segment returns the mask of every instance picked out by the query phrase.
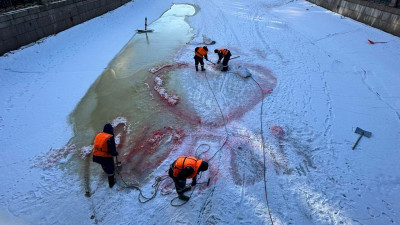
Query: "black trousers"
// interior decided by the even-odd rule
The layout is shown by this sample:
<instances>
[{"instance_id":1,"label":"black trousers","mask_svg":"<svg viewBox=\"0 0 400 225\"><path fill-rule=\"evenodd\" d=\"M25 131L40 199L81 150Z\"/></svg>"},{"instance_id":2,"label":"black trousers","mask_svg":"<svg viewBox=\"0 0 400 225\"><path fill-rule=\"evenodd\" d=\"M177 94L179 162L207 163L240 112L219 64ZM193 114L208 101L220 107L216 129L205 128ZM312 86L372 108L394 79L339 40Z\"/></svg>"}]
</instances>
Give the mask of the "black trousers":
<instances>
[{"instance_id":1,"label":"black trousers","mask_svg":"<svg viewBox=\"0 0 400 225\"><path fill-rule=\"evenodd\" d=\"M225 68L226 67L228 66L229 59L230 61L231 54L230 53L226 55L225 55L223 59L222 64Z\"/></svg>"},{"instance_id":2,"label":"black trousers","mask_svg":"<svg viewBox=\"0 0 400 225\"><path fill-rule=\"evenodd\" d=\"M177 194L178 192L178 194L182 194L184 193L183 189L184 191L186 184L186 179L179 179L174 177L173 175L173 171L170 167L169 171L169 175L173 180L175 184Z\"/></svg>"},{"instance_id":3,"label":"black trousers","mask_svg":"<svg viewBox=\"0 0 400 225\"><path fill-rule=\"evenodd\" d=\"M203 66L204 66L204 62L203 58L196 55L194 56L195 64L197 67L199 63Z\"/></svg>"},{"instance_id":4,"label":"black trousers","mask_svg":"<svg viewBox=\"0 0 400 225\"><path fill-rule=\"evenodd\" d=\"M107 157L93 156L93 162L95 162L101 164L103 171L109 176L113 176L115 171L115 166L113 157Z\"/></svg>"}]
</instances>

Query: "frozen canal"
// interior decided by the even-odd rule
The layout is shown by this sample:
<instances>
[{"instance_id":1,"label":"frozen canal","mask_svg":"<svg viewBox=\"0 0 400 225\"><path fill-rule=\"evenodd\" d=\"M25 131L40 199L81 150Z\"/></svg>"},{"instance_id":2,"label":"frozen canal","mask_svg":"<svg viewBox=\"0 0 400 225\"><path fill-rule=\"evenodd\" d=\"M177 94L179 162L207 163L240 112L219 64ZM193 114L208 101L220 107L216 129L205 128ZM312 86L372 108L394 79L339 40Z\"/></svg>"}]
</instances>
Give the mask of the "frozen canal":
<instances>
[{"instance_id":1,"label":"frozen canal","mask_svg":"<svg viewBox=\"0 0 400 225\"><path fill-rule=\"evenodd\" d=\"M89 89L70 116L70 120L74 128L74 136L69 143L79 149L90 149L93 137L104 125L97 121L112 122L116 128L116 134L120 155L119 159L123 162L123 173L130 173L134 171L135 178L140 181L152 172L169 153L174 147L158 148L164 136L177 136L182 135L186 125L182 122L175 115L164 109L168 105L168 100L177 101L177 97L170 92L170 97L163 99L154 89L156 76L151 73L151 69L161 67L167 64L175 64L173 58L175 53L187 43L193 36L191 28L185 20L187 16L192 16L195 12L195 8L189 5L175 4L148 28L155 31L147 34L136 34L123 48ZM91 160L89 156L84 164L85 176L90 176L87 170ZM86 177L85 182L90 178Z\"/></svg>"},{"instance_id":2,"label":"frozen canal","mask_svg":"<svg viewBox=\"0 0 400 225\"><path fill-rule=\"evenodd\" d=\"M0 58L0 115L1 155L0 223L13 224L305 224L398 224L400 220L400 167L398 163L400 156L399 76L400 44L399 38L335 14L304 1L225 1L179 1L137 0L109 13ZM170 179L164 180L160 185L161 194L146 204L138 203L138 191L126 188L118 175L117 185L111 190L100 167L91 163L90 151L93 139L107 121L114 124L122 164L121 175L127 183L140 185L145 196L152 196L154 177L165 175L169 165L180 155L199 155L210 163L210 170L202 174L200 182L211 180L210 186L200 185L196 187L189 202L182 207L172 207L169 202L176 196ZM215 48L228 48L236 58L229 62L230 72L224 73L207 61L205 73L194 70L194 48L202 45L203 36L217 42L208 46L210 61L216 62ZM358 137L353 131L357 127L372 131L372 138L363 137L355 150L350 149ZM136 34L135 29L142 29L145 16L154 32L146 34ZM241 78L239 67L245 68L252 74L251 78ZM388 42L380 45L369 45L368 39Z\"/></svg>"}]
</instances>

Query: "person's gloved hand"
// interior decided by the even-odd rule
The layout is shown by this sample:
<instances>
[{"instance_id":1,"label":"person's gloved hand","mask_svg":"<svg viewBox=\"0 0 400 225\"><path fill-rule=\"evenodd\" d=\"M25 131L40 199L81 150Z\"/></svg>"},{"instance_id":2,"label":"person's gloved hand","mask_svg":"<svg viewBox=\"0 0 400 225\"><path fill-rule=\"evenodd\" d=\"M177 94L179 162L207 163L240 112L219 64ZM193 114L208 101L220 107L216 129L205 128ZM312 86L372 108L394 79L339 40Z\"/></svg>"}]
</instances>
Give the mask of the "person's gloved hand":
<instances>
[{"instance_id":1,"label":"person's gloved hand","mask_svg":"<svg viewBox=\"0 0 400 225\"><path fill-rule=\"evenodd\" d=\"M191 186L195 186L197 184L196 180L193 180L191 184Z\"/></svg>"},{"instance_id":2,"label":"person's gloved hand","mask_svg":"<svg viewBox=\"0 0 400 225\"><path fill-rule=\"evenodd\" d=\"M220 60L218 60L217 63L218 65L220 62Z\"/></svg>"}]
</instances>

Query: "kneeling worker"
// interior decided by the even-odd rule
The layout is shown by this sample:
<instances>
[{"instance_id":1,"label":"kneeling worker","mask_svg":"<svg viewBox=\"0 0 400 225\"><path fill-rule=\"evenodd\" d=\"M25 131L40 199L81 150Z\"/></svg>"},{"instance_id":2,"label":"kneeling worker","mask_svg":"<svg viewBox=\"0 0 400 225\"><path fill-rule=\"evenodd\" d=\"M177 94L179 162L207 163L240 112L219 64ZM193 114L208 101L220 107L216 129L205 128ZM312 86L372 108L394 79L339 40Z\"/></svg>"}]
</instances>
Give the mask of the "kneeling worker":
<instances>
[{"instance_id":1,"label":"kneeling worker","mask_svg":"<svg viewBox=\"0 0 400 225\"><path fill-rule=\"evenodd\" d=\"M200 159L193 157L180 156L178 159L173 162L170 166L169 172L169 176L173 179L179 199L187 201L190 200L188 196L184 195L184 192L189 191L191 187L196 185L196 178L198 173L202 171L206 171L208 168L208 163ZM190 186L186 187L186 178L193 178Z\"/></svg>"},{"instance_id":2,"label":"kneeling worker","mask_svg":"<svg viewBox=\"0 0 400 225\"><path fill-rule=\"evenodd\" d=\"M117 156L119 154L116 150L116 146L114 137L113 128L111 124L106 124L102 132L97 135L94 140L94 147L92 152L93 154L93 162L101 164L102 168L107 175L109 183L109 187L112 188L115 183L114 173L115 169L114 161L113 156Z\"/></svg>"},{"instance_id":3,"label":"kneeling worker","mask_svg":"<svg viewBox=\"0 0 400 225\"><path fill-rule=\"evenodd\" d=\"M218 54L219 58L217 62L218 65L220 63L222 58L224 58L223 59L222 63L223 67L221 71L227 71L228 69L228 63L230 59L231 55L231 52L227 49L222 48L220 49L215 49L214 52Z\"/></svg>"}]
</instances>

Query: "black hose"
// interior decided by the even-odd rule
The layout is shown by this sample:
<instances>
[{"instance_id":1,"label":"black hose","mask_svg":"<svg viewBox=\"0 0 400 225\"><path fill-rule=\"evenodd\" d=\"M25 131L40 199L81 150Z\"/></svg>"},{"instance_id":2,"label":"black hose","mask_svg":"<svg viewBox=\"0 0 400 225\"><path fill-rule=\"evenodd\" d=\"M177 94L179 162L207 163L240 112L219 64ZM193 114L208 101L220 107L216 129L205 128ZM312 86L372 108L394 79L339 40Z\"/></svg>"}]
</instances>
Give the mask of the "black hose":
<instances>
[{"instance_id":1,"label":"black hose","mask_svg":"<svg viewBox=\"0 0 400 225\"><path fill-rule=\"evenodd\" d=\"M267 184L266 173L266 160L264 144L263 127L263 115L262 117L263 111L263 104L264 94L261 86L251 75L250 77L258 86L260 90L261 96L261 101L260 120L260 124L261 142L263 154L264 172L264 186L266 198L266 200L268 212L272 225L274 225L274 223L271 214L268 199L267 187L266 182Z\"/></svg>"}]
</instances>

